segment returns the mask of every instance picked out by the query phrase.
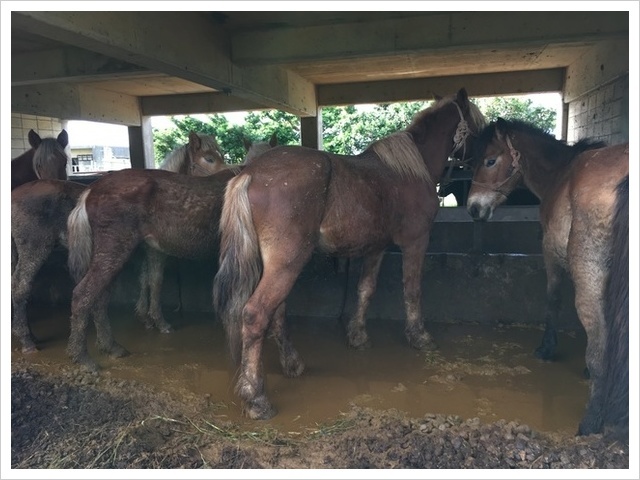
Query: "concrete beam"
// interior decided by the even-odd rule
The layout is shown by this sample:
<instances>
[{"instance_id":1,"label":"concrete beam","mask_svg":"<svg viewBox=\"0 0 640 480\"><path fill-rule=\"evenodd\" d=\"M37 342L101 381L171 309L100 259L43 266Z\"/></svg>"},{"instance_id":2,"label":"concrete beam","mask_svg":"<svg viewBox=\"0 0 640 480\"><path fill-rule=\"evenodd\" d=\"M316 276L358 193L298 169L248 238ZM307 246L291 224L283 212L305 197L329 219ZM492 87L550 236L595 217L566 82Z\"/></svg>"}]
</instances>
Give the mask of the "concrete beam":
<instances>
[{"instance_id":1,"label":"concrete beam","mask_svg":"<svg viewBox=\"0 0 640 480\"><path fill-rule=\"evenodd\" d=\"M46 83L83 81L88 79L95 80L106 80L118 78L144 77L149 74L149 70L133 64L121 61L96 53L72 47L51 50L13 54L11 58L11 86L17 86L34 85Z\"/></svg>"},{"instance_id":2,"label":"concrete beam","mask_svg":"<svg viewBox=\"0 0 640 480\"><path fill-rule=\"evenodd\" d=\"M132 126L139 126L141 122L139 103L136 97L106 91L86 86L59 83L42 85L11 87L11 112L47 116L69 120L82 120L109 123Z\"/></svg>"},{"instance_id":3,"label":"concrete beam","mask_svg":"<svg viewBox=\"0 0 640 480\"><path fill-rule=\"evenodd\" d=\"M164 95L141 97L140 99L143 116L176 115L219 113L238 111L244 111L264 109L264 106L254 102L222 93L197 93L193 94Z\"/></svg>"},{"instance_id":4,"label":"concrete beam","mask_svg":"<svg viewBox=\"0 0 640 480\"><path fill-rule=\"evenodd\" d=\"M382 20L374 22L337 24L291 28L275 28L258 31L240 32L232 36L232 61L239 65L281 64L323 59L385 56L454 48L472 50L489 46L541 45L597 41L617 36L629 36L629 12L564 12L554 11L550 12L504 12L416 13L407 18Z\"/></svg>"},{"instance_id":5,"label":"concrete beam","mask_svg":"<svg viewBox=\"0 0 640 480\"><path fill-rule=\"evenodd\" d=\"M461 87L465 87L471 97L508 95L550 92L562 92L565 74L563 68L555 69L454 76L372 82L363 82L343 84L323 85L317 87L318 93L317 97L319 106L346 105L364 103L381 103L432 99L434 93L444 96L455 92Z\"/></svg>"},{"instance_id":6,"label":"concrete beam","mask_svg":"<svg viewBox=\"0 0 640 480\"><path fill-rule=\"evenodd\" d=\"M623 75L629 75L629 44L628 40L613 40L601 43L595 46L567 68L563 102L569 103L613 80Z\"/></svg>"},{"instance_id":7,"label":"concrete beam","mask_svg":"<svg viewBox=\"0 0 640 480\"><path fill-rule=\"evenodd\" d=\"M73 45L149 69L185 79L259 104L266 108L277 108L301 116L314 116L317 110L313 85L295 74L273 67L242 69L233 64L228 55L229 47L225 32L200 12L175 11L171 12L97 12L93 11L77 12L57 11L31 12L12 12L12 25L28 32ZM166 35L174 31L180 31L180 36Z\"/></svg>"}]
</instances>

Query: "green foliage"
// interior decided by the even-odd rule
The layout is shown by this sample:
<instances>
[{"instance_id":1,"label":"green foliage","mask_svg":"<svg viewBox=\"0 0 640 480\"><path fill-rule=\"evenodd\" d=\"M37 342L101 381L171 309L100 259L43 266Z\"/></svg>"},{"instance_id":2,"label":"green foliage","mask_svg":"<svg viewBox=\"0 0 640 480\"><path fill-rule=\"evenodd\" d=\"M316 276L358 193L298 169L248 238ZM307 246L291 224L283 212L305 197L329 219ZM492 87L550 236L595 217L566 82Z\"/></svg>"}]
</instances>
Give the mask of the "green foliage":
<instances>
[{"instance_id":1,"label":"green foliage","mask_svg":"<svg viewBox=\"0 0 640 480\"><path fill-rule=\"evenodd\" d=\"M284 145L291 144L300 144L300 130L298 117L278 110L270 110L262 112L253 112L246 114L244 125L231 125L225 116L215 114L207 116L207 120L203 121L190 116L182 117L170 117L174 127L163 131L154 129L154 150L156 165L160 164L167 154L176 148L188 143L188 136L191 131L204 135L214 135L227 163L234 164L242 163L246 153L243 140L245 137L253 142L268 141L273 133L277 134L278 144Z\"/></svg>"},{"instance_id":2,"label":"green foliage","mask_svg":"<svg viewBox=\"0 0 640 480\"><path fill-rule=\"evenodd\" d=\"M497 97L486 101L481 101L477 103L481 111L489 121L494 121L499 117L511 120L521 120L532 124L542 129L548 133L552 133L555 129L556 123L556 111L548 108L533 105L532 99L523 99L515 97Z\"/></svg>"},{"instance_id":3,"label":"green foliage","mask_svg":"<svg viewBox=\"0 0 640 480\"><path fill-rule=\"evenodd\" d=\"M194 131L201 134L214 134L228 163L243 163L245 153L243 138L249 139L253 142L267 141L275 131L279 145L300 145L300 122L298 117L278 110L267 110L246 113L243 125L231 125L224 115L208 115L205 122L189 116L183 117L170 117L174 127L163 131L154 130L154 144L156 161L159 165L166 154L178 147L187 143L189 132ZM323 137L323 149L334 153L351 155L361 153L374 141L406 128L416 114L429 106L430 102L418 101L412 102L377 105L367 108L353 106L339 107L326 107L322 109ZM500 117L508 119L518 119L530 122L548 132L555 130L556 114L555 110L533 105L533 100L514 97L496 97L498 98L474 100L489 121Z\"/></svg>"}]
</instances>

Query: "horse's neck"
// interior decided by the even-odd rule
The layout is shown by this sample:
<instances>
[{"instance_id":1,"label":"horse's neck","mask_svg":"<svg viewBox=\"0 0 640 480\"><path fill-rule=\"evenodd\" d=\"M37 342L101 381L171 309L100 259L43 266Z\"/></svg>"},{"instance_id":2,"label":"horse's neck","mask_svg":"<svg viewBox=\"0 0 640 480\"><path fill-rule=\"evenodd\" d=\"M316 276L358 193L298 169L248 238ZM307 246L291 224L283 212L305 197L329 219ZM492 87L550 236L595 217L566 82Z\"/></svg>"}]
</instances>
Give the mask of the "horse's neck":
<instances>
[{"instance_id":1,"label":"horse's neck","mask_svg":"<svg viewBox=\"0 0 640 480\"><path fill-rule=\"evenodd\" d=\"M543 153L543 149L544 145L541 143L531 142L532 147L525 155L521 150L520 167L523 173L523 182L542 202L566 180L567 172L571 164L568 160L559 158L557 162L547 158Z\"/></svg>"},{"instance_id":2,"label":"horse's neck","mask_svg":"<svg viewBox=\"0 0 640 480\"><path fill-rule=\"evenodd\" d=\"M426 139L423 145L419 147L422 153L428 170L434 182L439 183L445 169L448 159L453 147L453 139L460 121L459 117L456 116L455 120L450 125L443 129L437 128L429 128L426 135Z\"/></svg>"},{"instance_id":3,"label":"horse's neck","mask_svg":"<svg viewBox=\"0 0 640 480\"><path fill-rule=\"evenodd\" d=\"M12 189L20 185L36 179L38 178L33 168L33 157L36 150L31 149L12 160L11 165L12 185Z\"/></svg>"}]
</instances>

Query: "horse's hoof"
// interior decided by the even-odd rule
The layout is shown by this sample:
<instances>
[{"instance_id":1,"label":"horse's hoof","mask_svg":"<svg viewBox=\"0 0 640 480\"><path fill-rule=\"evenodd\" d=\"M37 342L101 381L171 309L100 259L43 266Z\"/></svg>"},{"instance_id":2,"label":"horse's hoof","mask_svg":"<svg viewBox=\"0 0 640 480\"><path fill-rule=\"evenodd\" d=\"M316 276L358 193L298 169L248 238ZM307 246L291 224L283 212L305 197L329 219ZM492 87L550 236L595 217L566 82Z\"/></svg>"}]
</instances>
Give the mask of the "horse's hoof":
<instances>
[{"instance_id":1,"label":"horse's hoof","mask_svg":"<svg viewBox=\"0 0 640 480\"><path fill-rule=\"evenodd\" d=\"M28 355L33 354L38 352L38 349L35 344L26 344L22 346L21 352L24 354Z\"/></svg>"},{"instance_id":2,"label":"horse's hoof","mask_svg":"<svg viewBox=\"0 0 640 480\"><path fill-rule=\"evenodd\" d=\"M119 344L115 344L113 345L112 345L108 352L109 356L112 358L121 358L130 355L130 352Z\"/></svg>"},{"instance_id":3,"label":"horse's hoof","mask_svg":"<svg viewBox=\"0 0 640 480\"><path fill-rule=\"evenodd\" d=\"M299 359L296 359L296 361L290 361L286 362L283 366L283 373L285 377L291 378L295 378L300 376L303 372L305 368L305 364Z\"/></svg>"},{"instance_id":4,"label":"horse's hoof","mask_svg":"<svg viewBox=\"0 0 640 480\"><path fill-rule=\"evenodd\" d=\"M257 420L267 420L274 417L277 413L277 411L270 403L267 398L263 395L247 403L245 407L245 413L250 419Z\"/></svg>"},{"instance_id":5,"label":"horse's hoof","mask_svg":"<svg viewBox=\"0 0 640 480\"><path fill-rule=\"evenodd\" d=\"M97 373L100 369L99 365L91 358L87 355L84 355L76 357L72 357L72 362L77 364L83 369L91 373Z\"/></svg>"},{"instance_id":6,"label":"horse's hoof","mask_svg":"<svg viewBox=\"0 0 640 480\"><path fill-rule=\"evenodd\" d=\"M534 356L539 359L545 361L551 361L553 360L554 354L553 350L551 350L541 346L537 348L534 352Z\"/></svg>"},{"instance_id":7,"label":"horse's hoof","mask_svg":"<svg viewBox=\"0 0 640 480\"><path fill-rule=\"evenodd\" d=\"M366 349L372 347L366 332L353 332L348 335L348 342L350 347L361 350Z\"/></svg>"},{"instance_id":8,"label":"horse's hoof","mask_svg":"<svg viewBox=\"0 0 640 480\"><path fill-rule=\"evenodd\" d=\"M175 330L170 325L166 324L167 325L159 326L157 327L160 333L167 334L173 333Z\"/></svg>"},{"instance_id":9,"label":"horse's hoof","mask_svg":"<svg viewBox=\"0 0 640 480\"><path fill-rule=\"evenodd\" d=\"M429 334L423 333L424 334L408 336L408 341L410 346L416 349L421 350L436 350L437 346Z\"/></svg>"},{"instance_id":10,"label":"horse's hoof","mask_svg":"<svg viewBox=\"0 0 640 480\"><path fill-rule=\"evenodd\" d=\"M602 433L602 427L601 422L594 420L583 420L580 424L578 429L577 436L585 436Z\"/></svg>"}]
</instances>

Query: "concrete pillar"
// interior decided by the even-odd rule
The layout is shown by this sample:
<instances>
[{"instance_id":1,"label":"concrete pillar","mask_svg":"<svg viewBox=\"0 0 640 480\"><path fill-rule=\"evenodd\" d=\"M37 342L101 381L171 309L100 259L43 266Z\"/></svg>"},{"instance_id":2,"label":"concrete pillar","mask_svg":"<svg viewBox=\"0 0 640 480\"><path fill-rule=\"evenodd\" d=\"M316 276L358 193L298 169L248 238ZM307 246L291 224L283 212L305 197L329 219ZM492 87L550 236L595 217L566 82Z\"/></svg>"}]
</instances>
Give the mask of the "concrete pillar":
<instances>
[{"instance_id":1,"label":"concrete pillar","mask_svg":"<svg viewBox=\"0 0 640 480\"><path fill-rule=\"evenodd\" d=\"M301 118L301 145L307 147L322 150L322 124L321 109L318 109L318 115L315 117L305 117Z\"/></svg>"},{"instance_id":2,"label":"concrete pillar","mask_svg":"<svg viewBox=\"0 0 640 480\"><path fill-rule=\"evenodd\" d=\"M130 154L132 168L156 168L153 146L153 137L150 117L143 117L140 127L134 126L128 127L129 134Z\"/></svg>"}]
</instances>

